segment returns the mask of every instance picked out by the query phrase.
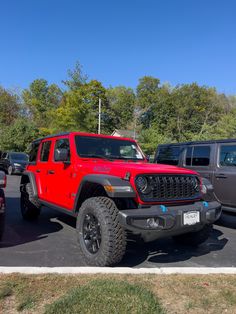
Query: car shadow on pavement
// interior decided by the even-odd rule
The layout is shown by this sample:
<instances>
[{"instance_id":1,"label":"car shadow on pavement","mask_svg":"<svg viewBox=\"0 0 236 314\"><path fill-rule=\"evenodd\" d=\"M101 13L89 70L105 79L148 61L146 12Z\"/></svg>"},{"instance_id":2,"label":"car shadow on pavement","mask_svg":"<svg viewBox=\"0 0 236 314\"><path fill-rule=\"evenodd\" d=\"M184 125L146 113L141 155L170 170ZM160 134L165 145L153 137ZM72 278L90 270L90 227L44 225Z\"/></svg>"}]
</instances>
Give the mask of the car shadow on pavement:
<instances>
[{"instance_id":1,"label":"car shadow on pavement","mask_svg":"<svg viewBox=\"0 0 236 314\"><path fill-rule=\"evenodd\" d=\"M193 257L198 257L206 255L211 252L218 251L222 250L228 241L229 240L225 238L219 239L223 234L221 231L214 228L212 231L211 235L207 241L198 247L194 247L183 245L177 244L170 238L160 239L150 243L140 245L133 243L128 245L127 252L123 260L119 266L122 267L124 266L129 267L139 265L143 262L149 262L157 265L153 266L164 266L160 264L165 264L165 266L173 266L172 264L179 262L184 262L189 260Z\"/></svg>"},{"instance_id":2,"label":"car shadow on pavement","mask_svg":"<svg viewBox=\"0 0 236 314\"><path fill-rule=\"evenodd\" d=\"M236 213L223 212L220 218L216 223L217 225L233 229L236 229Z\"/></svg>"},{"instance_id":3,"label":"car shadow on pavement","mask_svg":"<svg viewBox=\"0 0 236 314\"><path fill-rule=\"evenodd\" d=\"M7 197L7 206L6 215L5 228L3 238L0 244L0 248L6 247L10 247L19 245L27 243L46 238L48 237L48 234L54 233L59 231L64 228L60 223L52 220L56 215L54 211L44 211L36 221L27 221L23 220L20 212L19 205L19 198L11 198Z\"/></svg>"},{"instance_id":4,"label":"car shadow on pavement","mask_svg":"<svg viewBox=\"0 0 236 314\"><path fill-rule=\"evenodd\" d=\"M154 267L164 264L167 266L179 262L184 262L189 260L193 257L200 257L206 255L211 252L222 250L228 241L226 238L222 237L223 233L216 226L213 230L209 239L203 244L197 248L176 244L171 238L162 239L146 244L140 244L131 239L128 238L127 251L122 261L117 267L133 267L138 266L143 267L140 264L148 262ZM2 242L0 242L0 248L12 247L46 238L51 234L56 233L63 229L68 226L75 230L76 230L76 219L67 215L44 207L38 220L33 222L29 222L22 219L20 209L19 198L12 198L8 197L7 200L6 223L6 227ZM73 235L76 239L76 234Z\"/></svg>"}]
</instances>

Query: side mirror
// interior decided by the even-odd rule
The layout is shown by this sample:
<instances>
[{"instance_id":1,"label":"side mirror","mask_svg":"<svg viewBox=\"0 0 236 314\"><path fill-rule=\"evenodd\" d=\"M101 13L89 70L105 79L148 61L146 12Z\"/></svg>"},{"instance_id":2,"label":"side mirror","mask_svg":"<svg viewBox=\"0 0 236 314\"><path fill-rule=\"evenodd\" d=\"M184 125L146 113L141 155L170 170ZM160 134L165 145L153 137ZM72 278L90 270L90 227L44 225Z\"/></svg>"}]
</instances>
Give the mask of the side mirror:
<instances>
[{"instance_id":1,"label":"side mirror","mask_svg":"<svg viewBox=\"0 0 236 314\"><path fill-rule=\"evenodd\" d=\"M5 188L6 186L6 176L4 172L2 171L0 171L0 188Z\"/></svg>"},{"instance_id":2,"label":"side mirror","mask_svg":"<svg viewBox=\"0 0 236 314\"><path fill-rule=\"evenodd\" d=\"M59 148L55 150L54 160L57 161L65 162L69 162L69 153L68 149L64 148Z\"/></svg>"},{"instance_id":3,"label":"side mirror","mask_svg":"<svg viewBox=\"0 0 236 314\"><path fill-rule=\"evenodd\" d=\"M145 155L147 162L150 162L150 155Z\"/></svg>"}]
</instances>

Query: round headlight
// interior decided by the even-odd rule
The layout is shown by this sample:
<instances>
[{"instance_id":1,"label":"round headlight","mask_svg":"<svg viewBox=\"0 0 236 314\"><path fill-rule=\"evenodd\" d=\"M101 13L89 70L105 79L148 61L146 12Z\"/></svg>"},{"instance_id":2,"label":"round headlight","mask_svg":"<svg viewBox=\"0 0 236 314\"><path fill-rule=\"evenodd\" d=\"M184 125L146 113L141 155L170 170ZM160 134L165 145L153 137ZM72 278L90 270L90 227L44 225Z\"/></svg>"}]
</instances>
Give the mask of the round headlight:
<instances>
[{"instance_id":1,"label":"round headlight","mask_svg":"<svg viewBox=\"0 0 236 314\"><path fill-rule=\"evenodd\" d=\"M147 191L148 187L148 182L146 178L146 177L141 176L137 178L136 181L137 186L138 190L142 193L145 193Z\"/></svg>"}]
</instances>

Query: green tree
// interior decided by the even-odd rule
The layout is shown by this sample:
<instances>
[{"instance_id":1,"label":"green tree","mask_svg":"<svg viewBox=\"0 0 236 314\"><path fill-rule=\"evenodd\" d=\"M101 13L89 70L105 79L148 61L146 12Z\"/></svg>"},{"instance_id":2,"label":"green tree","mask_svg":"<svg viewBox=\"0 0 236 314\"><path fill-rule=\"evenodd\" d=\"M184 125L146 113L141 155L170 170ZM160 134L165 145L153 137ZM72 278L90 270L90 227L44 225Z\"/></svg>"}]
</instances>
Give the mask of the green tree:
<instances>
[{"instance_id":1,"label":"green tree","mask_svg":"<svg viewBox=\"0 0 236 314\"><path fill-rule=\"evenodd\" d=\"M57 109L61 101L62 97L62 92L59 87L55 84L48 85L47 81L43 79L38 79L33 81L30 85L29 89L25 89L22 95L24 104L29 111L29 115L38 127L49 127L51 123L51 117L53 116L52 112Z\"/></svg>"},{"instance_id":2,"label":"green tree","mask_svg":"<svg viewBox=\"0 0 236 314\"><path fill-rule=\"evenodd\" d=\"M172 105L172 111L169 118L169 122L167 128L169 129L173 139L177 141L182 141L191 140L196 134L200 138L204 136L204 132L207 126L211 126L217 122L224 111L224 107L222 105L222 100L219 96L214 88L202 87L199 86L195 83L191 84L186 84L181 86L177 86L173 91L171 95Z\"/></svg>"},{"instance_id":3,"label":"green tree","mask_svg":"<svg viewBox=\"0 0 236 314\"><path fill-rule=\"evenodd\" d=\"M137 96L137 101L138 105L142 108L148 108L153 105L157 104L157 98L160 87L160 79L149 76L145 76L140 79L139 78L139 83L136 90Z\"/></svg>"},{"instance_id":4,"label":"green tree","mask_svg":"<svg viewBox=\"0 0 236 314\"><path fill-rule=\"evenodd\" d=\"M105 107L107 103L105 93L105 89L99 81L93 80L89 82L82 85L78 88L74 90L67 91L64 95L63 99L60 105L55 112L54 117L54 127L59 131L76 131L97 132L98 120L98 105L99 97Z\"/></svg>"},{"instance_id":5,"label":"green tree","mask_svg":"<svg viewBox=\"0 0 236 314\"><path fill-rule=\"evenodd\" d=\"M169 96L170 98L171 89L168 84L160 85L160 79L148 76L145 76L139 80L139 83L137 87L137 105L136 107L139 112L139 121L144 129L150 128L155 119L157 124L158 122L158 126L161 130L167 123L171 108L170 103Z\"/></svg>"},{"instance_id":6,"label":"green tree","mask_svg":"<svg viewBox=\"0 0 236 314\"><path fill-rule=\"evenodd\" d=\"M0 88L0 125L9 125L19 116L20 112L20 106L19 97L16 95L12 93L1 87Z\"/></svg>"},{"instance_id":7,"label":"green tree","mask_svg":"<svg viewBox=\"0 0 236 314\"><path fill-rule=\"evenodd\" d=\"M29 145L32 141L33 140L41 136L39 129L36 127L34 123L30 121L26 118L17 118L12 124L3 128L2 129L0 135L0 146L2 150L17 151L22 151L22 152L26 151Z\"/></svg>"},{"instance_id":8,"label":"green tree","mask_svg":"<svg viewBox=\"0 0 236 314\"><path fill-rule=\"evenodd\" d=\"M83 70L81 64L77 61L73 70L69 69L67 73L68 73L68 80L64 80L62 81L69 89L70 90L75 90L79 88L86 83L87 83L88 77L87 75L83 73Z\"/></svg>"},{"instance_id":9,"label":"green tree","mask_svg":"<svg viewBox=\"0 0 236 314\"><path fill-rule=\"evenodd\" d=\"M127 88L123 86L112 88L107 89L106 95L108 103L107 110L105 110L105 114L107 119L106 122L106 129L110 132L117 128L117 129L128 128L128 129L133 127L133 122L135 103L135 96L134 92L131 88Z\"/></svg>"},{"instance_id":10,"label":"green tree","mask_svg":"<svg viewBox=\"0 0 236 314\"><path fill-rule=\"evenodd\" d=\"M152 128L142 130L139 137L139 141L142 148L145 153L149 155L154 155L155 152L158 144L167 143L171 143L172 141L173 140L166 135L162 134L160 134L157 128L153 127L150 127Z\"/></svg>"}]
</instances>

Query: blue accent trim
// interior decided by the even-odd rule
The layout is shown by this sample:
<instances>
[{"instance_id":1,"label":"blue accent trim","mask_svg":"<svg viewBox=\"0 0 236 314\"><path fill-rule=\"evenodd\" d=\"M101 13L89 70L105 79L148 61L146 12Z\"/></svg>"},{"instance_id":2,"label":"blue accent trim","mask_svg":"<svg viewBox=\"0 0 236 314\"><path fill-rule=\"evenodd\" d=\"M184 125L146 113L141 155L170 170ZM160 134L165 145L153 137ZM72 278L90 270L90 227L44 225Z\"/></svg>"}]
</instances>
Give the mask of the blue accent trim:
<instances>
[{"instance_id":1,"label":"blue accent trim","mask_svg":"<svg viewBox=\"0 0 236 314\"><path fill-rule=\"evenodd\" d=\"M160 207L163 213L167 212L167 207L163 205L160 205Z\"/></svg>"},{"instance_id":2,"label":"blue accent trim","mask_svg":"<svg viewBox=\"0 0 236 314\"><path fill-rule=\"evenodd\" d=\"M209 206L208 202L204 201L203 204L206 208L207 207Z\"/></svg>"}]
</instances>

